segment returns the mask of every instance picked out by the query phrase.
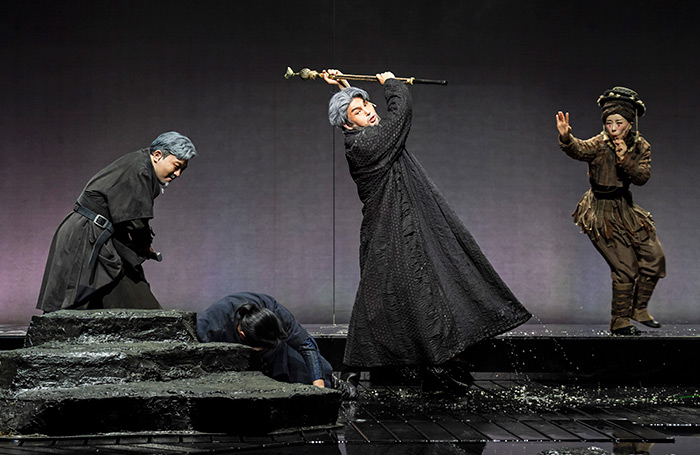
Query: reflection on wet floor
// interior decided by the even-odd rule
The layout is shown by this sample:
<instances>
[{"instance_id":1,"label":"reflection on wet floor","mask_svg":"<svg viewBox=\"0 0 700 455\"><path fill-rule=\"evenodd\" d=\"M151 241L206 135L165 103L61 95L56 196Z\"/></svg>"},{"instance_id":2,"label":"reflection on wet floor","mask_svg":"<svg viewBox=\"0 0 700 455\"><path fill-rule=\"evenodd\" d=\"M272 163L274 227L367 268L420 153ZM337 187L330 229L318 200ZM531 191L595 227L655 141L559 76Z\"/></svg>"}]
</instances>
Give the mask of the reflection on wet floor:
<instances>
[{"instance_id":1,"label":"reflection on wet floor","mask_svg":"<svg viewBox=\"0 0 700 455\"><path fill-rule=\"evenodd\" d=\"M193 433L140 433L53 438L37 436L0 436L0 455L49 454L154 454L199 453L378 455L408 454L511 455L696 455L700 453L700 384L688 363L700 344L698 326L667 328L630 339L611 338L602 328L562 326L524 327L520 330L492 340L471 357L475 381L462 395L422 393L420 379L409 374L397 377L362 376L360 401L343 403L337 425L321 428L292 429L274 434L247 437ZM329 331L318 335L330 357L342 358L342 334ZM621 353L634 352L638 357L627 356L628 364L620 366ZM523 374L516 371L534 371L538 373Z\"/></svg>"},{"instance_id":2,"label":"reflection on wet floor","mask_svg":"<svg viewBox=\"0 0 700 455\"><path fill-rule=\"evenodd\" d=\"M474 383L466 393L458 397L443 393L422 393L419 385L374 384L365 378L360 384L361 400L343 403L337 426L325 428L295 429L270 435L247 437L201 434L148 434L106 435L64 438L0 438L0 451L3 455L68 453L137 454L206 453L380 455L406 454L519 455L617 455L625 454L687 455L700 453L700 390L692 387L670 386L582 384L561 384L540 382L516 375L476 374Z\"/></svg>"},{"instance_id":3,"label":"reflection on wet floor","mask_svg":"<svg viewBox=\"0 0 700 455\"><path fill-rule=\"evenodd\" d=\"M342 409L343 429L336 431L342 441L357 441L359 436L371 445L383 446L390 442L405 446L408 442L422 440L425 444L420 453L454 453L477 454L486 453L555 455L642 454L650 453L683 455L681 444L691 447L700 446L700 440L692 437L700 427L700 395L695 387L665 386L582 384L549 384L522 377L498 375L476 375L477 381L462 397L455 397L442 394L423 394L417 386L374 385L370 382L363 382L362 399L357 403L346 403ZM358 454L380 453L360 446ZM683 444L676 443L675 435L691 435L682 439ZM451 444L434 442L451 439L459 442ZM691 453L700 453L700 449L694 449Z\"/></svg>"}]
</instances>

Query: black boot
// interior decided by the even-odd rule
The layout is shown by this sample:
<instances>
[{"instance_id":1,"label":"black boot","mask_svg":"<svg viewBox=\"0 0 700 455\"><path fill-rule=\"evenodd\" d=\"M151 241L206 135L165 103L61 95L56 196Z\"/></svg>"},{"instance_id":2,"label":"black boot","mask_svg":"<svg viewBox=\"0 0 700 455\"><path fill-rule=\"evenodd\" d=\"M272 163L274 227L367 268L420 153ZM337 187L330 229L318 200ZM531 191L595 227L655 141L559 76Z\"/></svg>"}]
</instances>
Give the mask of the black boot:
<instances>
[{"instance_id":1,"label":"black boot","mask_svg":"<svg viewBox=\"0 0 700 455\"><path fill-rule=\"evenodd\" d=\"M468 368L468 364L466 362L459 360L454 360L457 358L453 358L441 366L447 368L449 374L452 378L461 383L469 385L473 384L475 380Z\"/></svg>"},{"instance_id":2,"label":"black boot","mask_svg":"<svg viewBox=\"0 0 700 455\"><path fill-rule=\"evenodd\" d=\"M359 392L357 387L359 383L360 375L359 371L344 370L341 374L340 378L338 378L334 375L331 376L333 381L331 387L341 392L341 399L347 401L355 401L359 399Z\"/></svg>"},{"instance_id":3,"label":"black boot","mask_svg":"<svg viewBox=\"0 0 700 455\"><path fill-rule=\"evenodd\" d=\"M634 297L634 311L632 319L650 328L660 328L661 324L652 317L647 308L653 292L659 279L641 275L637 279Z\"/></svg>"},{"instance_id":4,"label":"black boot","mask_svg":"<svg viewBox=\"0 0 700 455\"><path fill-rule=\"evenodd\" d=\"M349 370L344 370L341 374L340 379L351 384L353 387L357 387L359 383L360 377L360 373L359 371Z\"/></svg>"},{"instance_id":5,"label":"black boot","mask_svg":"<svg viewBox=\"0 0 700 455\"><path fill-rule=\"evenodd\" d=\"M462 382L456 379L450 374L449 370L442 365L431 365L425 367L423 370L423 375L422 390L425 392L440 392L455 395L463 395L470 388L470 384Z\"/></svg>"}]
</instances>

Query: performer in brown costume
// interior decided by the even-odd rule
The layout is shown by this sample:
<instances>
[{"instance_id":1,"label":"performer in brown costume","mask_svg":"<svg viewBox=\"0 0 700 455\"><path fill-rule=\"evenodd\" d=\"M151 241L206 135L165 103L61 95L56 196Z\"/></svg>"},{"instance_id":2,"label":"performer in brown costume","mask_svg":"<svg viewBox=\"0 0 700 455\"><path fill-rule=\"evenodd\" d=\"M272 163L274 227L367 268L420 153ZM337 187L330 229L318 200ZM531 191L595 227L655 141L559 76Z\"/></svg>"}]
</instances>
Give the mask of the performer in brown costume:
<instances>
[{"instance_id":1,"label":"performer in brown costume","mask_svg":"<svg viewBox=\"0 0 700 455\"><path fill-rule=\"evenodd\" d=\"M653 291L659 279L665 276L665 256L650 213L634 203L629 188L631 184L643 185L649 180L651 166L650 145L638 131L632 131L632 127L645 112L646 107L636 92L624 87L615 87L604 92L597 101L602 111L603 132L587 140L578 139L572 135L569 120L569 113L558 112L556 117L560 148L570 157L588 163L588 172L591 188L584 195L573 214L574 221L587 235L610 267L612 280L612 301L610 331L616 335L635 335L641 332L629 320L634 320L649 327L657 328L661 325L650 314L647 307Z\"/></svg>"}]
</instances>

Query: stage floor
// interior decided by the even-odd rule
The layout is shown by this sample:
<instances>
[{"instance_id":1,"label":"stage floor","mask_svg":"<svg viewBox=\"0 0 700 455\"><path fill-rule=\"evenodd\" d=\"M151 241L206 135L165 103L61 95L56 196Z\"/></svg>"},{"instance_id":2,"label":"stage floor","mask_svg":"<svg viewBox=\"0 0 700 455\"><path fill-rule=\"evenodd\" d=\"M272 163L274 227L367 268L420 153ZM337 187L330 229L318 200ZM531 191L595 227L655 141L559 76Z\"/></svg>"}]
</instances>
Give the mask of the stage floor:
<instances>
[{"instance_id":1,"label":"stage floor","mask_svg":"<svg viewBox=\"0 0 700 455\"><path fill-rule=\"evenodd\" d=\"M609 339L611 335L607 324L545 324L527 323L495 338L506 339L554 337L559 338L592 338ZM700 336L700 325L690 324L664 324L660 329L652 329L636 324L644 332L638 337L647 338L676 338L696 337ZM304 324L305 328L314 336L320 338L346 338L348 329L348 324L327 325L323 324Z\"/></svg>"},{"instance_id":2,"label":"stage floor","mask_svg":"<svg viewBox=\"0 0 700 455\"><path fill-rule=\"evenodd\" d=\"M611 337L604 326L560 326L528 324L495 340L474 356L483 355L482 367L493 365L493 349L507 348L509 352L517 351L517 357L544 356L537 365L556 364L564 351L564 366L577 364L584 354L601 359L608 352L640 351L634 367L640 370L669 361L666 381L647 381L643 378L599 381L581 375L559 380L556 376L499 370L475 370L475 383L460 397L423 392L415 381L387 381L363 373L360 401L343 403L337 425L322 428L296 429L277 434L245 437L192 433L142 433L64 437L0 436L0 454L176 454L189 453L304 454L381 455L402 454L596 455L613 454L694 455L700 452L700 380L693 365L700 341L699 326L668 326L633 337ZM328 345L343 343L347 326L306 326L314 335ZM0 327L0 339L22 339L22 327ZM236 410L222 410L222 418ZM686 373L683 379L677 374L682 367Z\"/></svg>"},{"instance_id":3,"label":"stage floor","mask_svg":"<svg viewBox=\"0 0 700 455\"><path fill-rule=\"evenodd\" d=\"M421 392L418 386L372 384L369 380L362 380L360 401L343 403L337 426L311 429L300 429L272 435L244 437L193 433L183 434L148 433L81 436L77 437L0 437L0 451L3 455L36 454L178 454L186 453L307 454L459 454L468 455L499 454L596 455L611 454L696 455L700 450L700 394L697 388L670 386L602 386L595 384L566 384L544 383L524 377L478 373L471 389L459 397ZM236 410L222 410L222 419L228 413Z\"/></svg>"},{"instance_id":4,"label":"stage floor","mask_svg":"<svg viewBox=\"0 0 700 455\"><path fill-rule=\"evenodd\" d=\"M528 323L496 338L548 337L569 338L611 338L606 324L538 324ZM666 338L680 338L700 336L700 325L688 324L665 324L661 329L649 329L639 326L645 332L639 337ZM313 336L318 338L343 339L347 336L348 324L331 325L325 324L304 324L304 326ZM0 324L0 338L23 338L29 325L15 324Z\"/></svg>"}]
</instances>

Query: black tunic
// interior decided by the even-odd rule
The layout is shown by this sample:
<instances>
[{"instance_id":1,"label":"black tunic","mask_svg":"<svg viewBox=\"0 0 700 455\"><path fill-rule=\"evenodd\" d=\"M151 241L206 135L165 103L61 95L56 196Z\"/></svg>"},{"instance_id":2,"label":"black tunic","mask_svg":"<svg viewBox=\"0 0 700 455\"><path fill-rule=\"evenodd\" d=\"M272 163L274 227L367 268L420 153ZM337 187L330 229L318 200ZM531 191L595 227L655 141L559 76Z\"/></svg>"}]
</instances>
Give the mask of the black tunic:
<instances>
[{"instance_id":1,"label":"black tunic","mask_svg":"<svg viewBox=\"0 0 700 455\"><path fill-rule=\"evenodd\" d=\"M91 272L89 262L93 246L103 230L87 218L75 212L71 212L60 225L55 234L50 248L37 307L47 312L63 309L75 308L88 300L97 296L114 302L108 306L139 308L161 308L150 291L141 267L144 257L118 239L127 239L126 228L133 228L134 223L149 231L145 234L150 243L150 229L147 223L153 216L153 201L162 191L151 162L149 148L124 155L92 177L78 200L86 207L110 220L115 227L115 233L100 249L93 279L90 281Z\"/></svg>"},{"instance_id":2,"label":"black tunic","mask_svg":"<svg viewBox=\"0 0 700 455\"><path fill-rule=\"evenodd\" d=\"M505 332L527 321L532 316L518 301L487 260L474 240L415 158L406 151L405 144L411 124L411 102L408 87L391 78L384 84L388 113L377 126L348 131L345 137L346 157L361 200L364 204L360 240L360 282L351 316L344 363L352 367L373 367L387 365L441 364L477 342Z\"/></svg>"}]
</instances>

